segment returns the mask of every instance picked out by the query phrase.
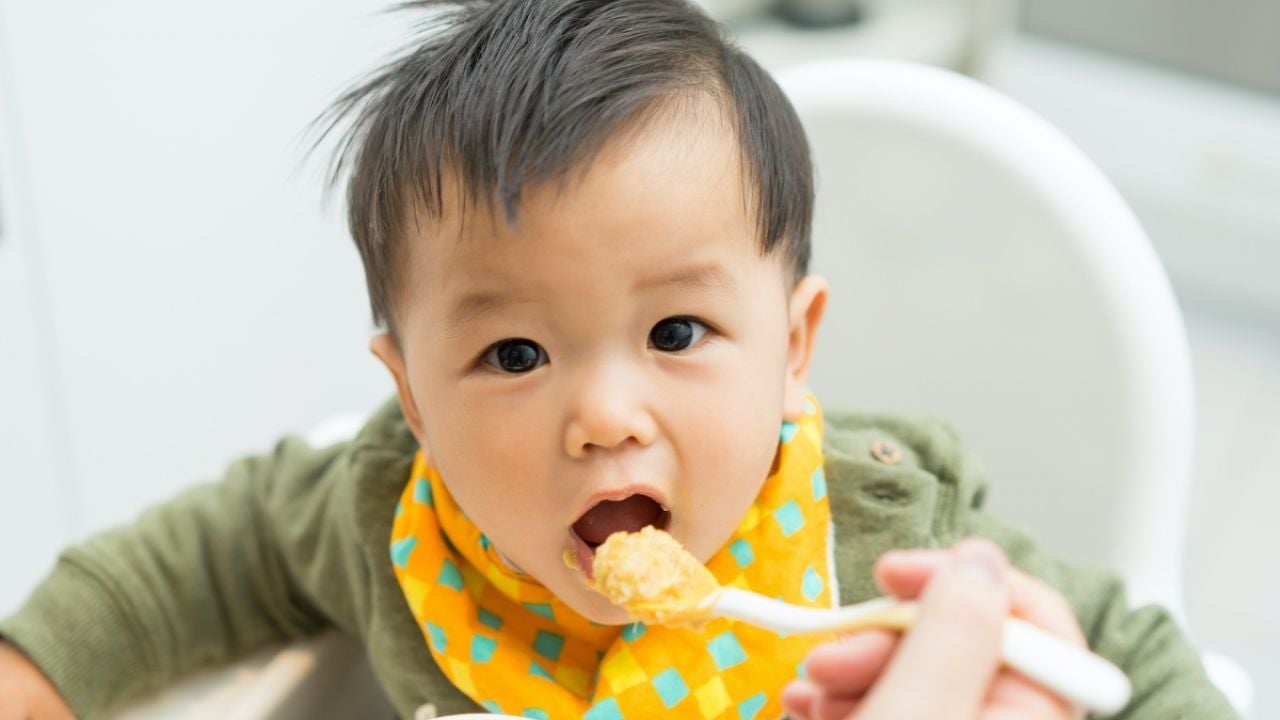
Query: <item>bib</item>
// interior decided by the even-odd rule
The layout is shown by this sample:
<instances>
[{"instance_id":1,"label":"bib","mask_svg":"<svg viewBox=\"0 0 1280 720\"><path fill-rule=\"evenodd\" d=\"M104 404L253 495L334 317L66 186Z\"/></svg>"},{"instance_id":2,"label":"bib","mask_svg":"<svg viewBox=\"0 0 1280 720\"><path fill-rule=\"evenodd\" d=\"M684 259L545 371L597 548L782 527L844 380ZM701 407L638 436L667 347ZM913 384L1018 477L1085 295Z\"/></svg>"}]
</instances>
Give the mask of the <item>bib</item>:
<instances>
[{"instance_id":1,"label":"bib","mask_svg":"<svg viewBox=\"0 0 1280 720\"><path fill-rule=\"evenodd\" d=\"M533 578L510 568L485 536L457 507L437 472L419 451L395 514L390 551L396 577L436 662L455 687L490 711L532 718L604 720L780 718L780 693L785 683L803 674L803 657L829 635L783 636L734 621L716 618L698 631L637 623L625 626L598 625L577 614ZM811 396L799 422L784 421L772 471L728 542L706 564L719 582L805 606L830 608L835 602L832 529L823 468L821 411Z\"/></svg>"}]
</instances>

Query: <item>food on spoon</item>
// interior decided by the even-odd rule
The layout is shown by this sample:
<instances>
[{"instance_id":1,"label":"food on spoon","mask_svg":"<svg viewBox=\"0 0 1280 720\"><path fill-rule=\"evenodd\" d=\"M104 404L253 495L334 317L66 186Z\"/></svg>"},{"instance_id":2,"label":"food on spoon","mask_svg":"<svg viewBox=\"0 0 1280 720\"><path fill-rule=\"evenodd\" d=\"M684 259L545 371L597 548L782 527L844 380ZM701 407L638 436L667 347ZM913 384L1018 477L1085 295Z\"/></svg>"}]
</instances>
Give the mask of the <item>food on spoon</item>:
<instances>
[{"instance_id":1,"label":"food on spoon","mask_svg":"<svg viewBox=\"0 0 1280 720\"><path fill-rule=\"evenodd\" d=\"M637 532L648 525L665 531L671 519L671 512L656 499L642 492L636 492L624 497L599 501L582 514L569 528L569 550L572 556L570 568L581 570L589 582L594 574L594 557L596 549L616 532Z\"/></svg>"},{"instance_id":2,"label":"food on spoon","mask_svg":"<svg viewBox=\"0 0 1280 720\"><path fill-rule=\"evenodd\" d=\"M613 603L624 608L640 622L671 626L697 626L709 619L709 611L721 589L717 579L669 534L648 525L637 532L618 532L611 535L595 552L593 586Z\"/></svg>"}]
</instances>

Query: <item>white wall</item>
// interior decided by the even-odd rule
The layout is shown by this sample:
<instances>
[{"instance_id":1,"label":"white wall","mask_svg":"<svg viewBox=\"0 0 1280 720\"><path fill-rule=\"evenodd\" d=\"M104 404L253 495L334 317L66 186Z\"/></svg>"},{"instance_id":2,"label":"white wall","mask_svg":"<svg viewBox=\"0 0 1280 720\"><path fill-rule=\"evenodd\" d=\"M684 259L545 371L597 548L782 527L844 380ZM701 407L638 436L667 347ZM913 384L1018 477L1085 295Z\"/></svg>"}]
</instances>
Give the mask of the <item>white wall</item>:
<instances>
[{"instance_id":1,"label":"white wall","mask_svg":"<svg viewBox=\"0 0 1280 720\"><path fill-rule=\"evenodd\" d=\"M14 142L14 127L4 122L11 95L4 60L0 55L0 371L0 549L0 614L17 606L28 585L46 569L59 545L69 539L78 518L67 475L68 458L55 447L54 438L63 434L50 334L38 319L48 314L38 291L42 269L31 238L31 229L20 209L17 177L21 157ZM4 47L4 26L0 23L0 48Z\"/></svg>"},{"instance_id":2,"label":"white wall","mask_svg":"<svg viewBox=\"0 0 1280 720\"><path fill-rule=\"evenodd\" d=\"M1183 300L1241 317L1273 331L1280 326L1280 288L1275 271L1280 262L1280 97L1254 92L1032 36L1024 36L1009 44L992 67L989 80L999 89L1035 110L1061 129L1100 165L1135 209L1166 264Z\"/></svg>"},{"instance_id":3,"label":"white wall","mask_svg":"<svg viewBox=\"0 0 1280 720\"><path fill-rule=\"evenodd\" d=\"M1215 0L1211 2L1171 2L1163 0L1024 0L1024 26L1036 33L1111 52L1115 52L1246 87L1280 95L1280 45L1277 41L1277 31L1280 27L1280 4L1272 0Z\"/></svg>"},{"instance_id":4,"label":"white wall","mask_svg":"<svg viewBox=\"0 0 1280 720\"><path fill-rule=\"evenodd\" d=\"M134 517L139 508L216 474L233 456L265 449L286 431L304 431L333 413L370 410L393 389L367 348L370 326L361 268L336 204L322 211L319 163L303 168L302 130L343 85L407 39L410 16L375 17L388 3L344 0L178 4L157 1L44 3L0 0L4 77L0 163L9 189L3 198L7 235L0 243L0 566L0 614L12 608L42 574L61 543Z\"/></svg>"}]
</instances>

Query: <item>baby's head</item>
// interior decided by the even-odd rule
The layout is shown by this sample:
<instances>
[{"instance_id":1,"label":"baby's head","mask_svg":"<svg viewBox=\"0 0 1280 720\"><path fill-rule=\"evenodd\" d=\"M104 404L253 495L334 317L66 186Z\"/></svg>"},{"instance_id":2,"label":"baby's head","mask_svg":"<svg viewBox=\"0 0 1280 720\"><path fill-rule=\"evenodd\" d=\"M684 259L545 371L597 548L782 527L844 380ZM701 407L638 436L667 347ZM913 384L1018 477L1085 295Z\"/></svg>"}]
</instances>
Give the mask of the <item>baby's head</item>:
<instances>
[{"instance_id":1,"label":"baby's head","mask_svg":"<svg viewBox=\"0 0 1280 720\"><path fill-rule=\"evenodd\" d=\"M349 169L350 224L365 266L374 317L388 329L372 345L395 379L406 419L460 507L508 560L595 622L624 623L627 617L586 585L592 549L612 531L657 524L704 562L728 539L771 470L782 421L803 413L805 375L826 295L824 281L807 275L813 175L799 119L773 80L755 63L723 40L715 24L682 0L496 0L464 3L435 18L423 41L342 99L335 114L355 116L337 170ZM562 559L568 550L583 568L571 570Z\"/></svg>"}]
</instances>

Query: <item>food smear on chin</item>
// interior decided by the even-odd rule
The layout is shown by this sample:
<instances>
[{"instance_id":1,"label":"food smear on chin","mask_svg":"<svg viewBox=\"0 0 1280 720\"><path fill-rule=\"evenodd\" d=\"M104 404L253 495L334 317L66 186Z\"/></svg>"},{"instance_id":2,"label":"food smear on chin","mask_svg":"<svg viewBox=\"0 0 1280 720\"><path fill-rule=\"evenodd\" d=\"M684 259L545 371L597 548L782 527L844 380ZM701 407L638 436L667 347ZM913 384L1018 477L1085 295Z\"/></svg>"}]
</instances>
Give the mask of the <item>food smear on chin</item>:
<instances>
[{"instance_id":1,"label":"food smear on chin","mask_svg":"<svg viewBox=\"0 0 1280 720\"><path fill-rule=\"evenodd\" d=\"M616 605L624 608L637 620L650 624L697 627L709 619L709 610L721 588L716 578L669 534L648 525L637 532L618 532L611 535L595 552L593 587Z\"/></svg>"}]
</instances>

